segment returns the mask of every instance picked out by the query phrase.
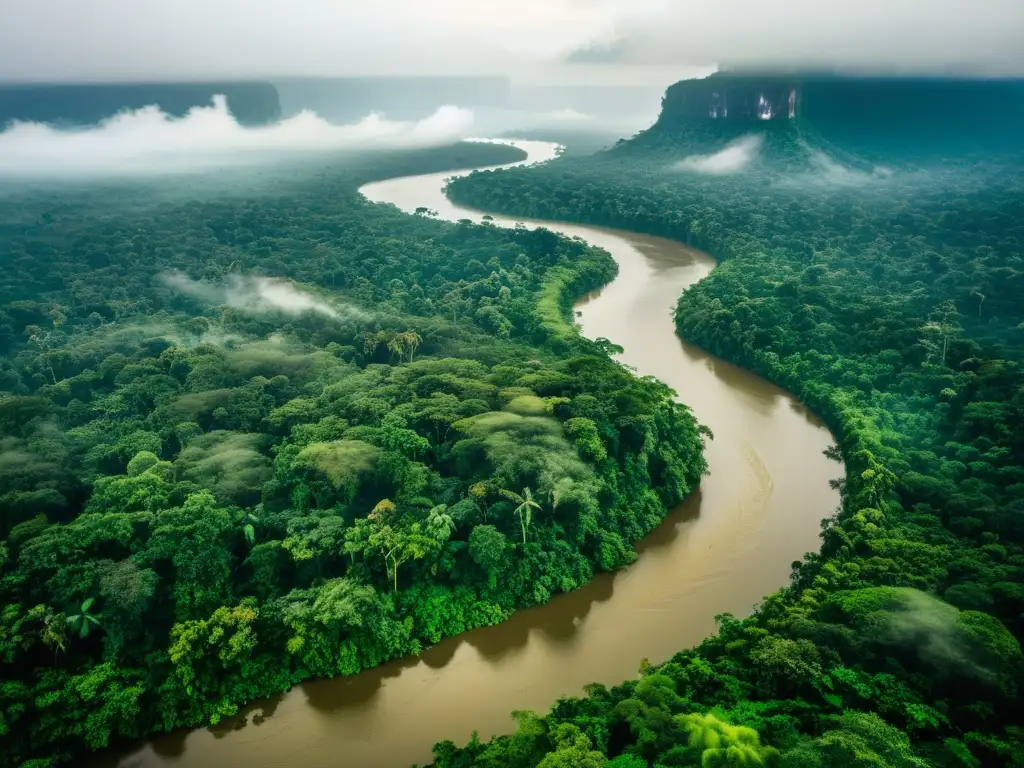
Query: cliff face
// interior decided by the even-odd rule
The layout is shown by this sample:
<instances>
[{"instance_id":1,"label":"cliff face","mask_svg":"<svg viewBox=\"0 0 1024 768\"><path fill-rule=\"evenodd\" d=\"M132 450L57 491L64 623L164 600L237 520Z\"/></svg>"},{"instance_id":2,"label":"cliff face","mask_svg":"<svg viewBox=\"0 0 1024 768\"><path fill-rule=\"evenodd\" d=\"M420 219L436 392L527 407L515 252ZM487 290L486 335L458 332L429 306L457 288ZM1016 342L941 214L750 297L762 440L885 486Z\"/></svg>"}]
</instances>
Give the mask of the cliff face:
<instances>
[{"instance_id":1,"label":"cliff face","mask_svg":"<svg viewBox=\"0 0 1024 768\"><path fill-rule=\"evenodd\" d=\"M678 82L667 90L655 132L683 134L708 140L713 134L723 138L757 129L779 134L783 121L849 150L874 154L946 155L974 151L1024 151L1024 80L972 80L948 78L851 77L827 75L798 75L717 73L704 79Z\"/></svg>"},{"instance_id":2,"label":"cliff face","mask_svg":"<svg viewBox=\"0 0 1024 768\"><path fill-rule=\"evenodd\" d=\"M795 78L776 76L748 76L728 75L719 73L703 79L682 81L668 88L663 100L662 118L671 121L727 120L733 122L748 122L791 119L796 117L800 104L800 81Z\"/></svg>"},{"instance_id":3,"label":"cliff face","mask_svg":"<svg viewBox=\"0 0 1024 768\"><path fill-rule=\"evenodd\" d=\"M267 124L280 118L281 108L276 88L268 82L211 82L203 83L99 84L51 85L0 85L0 128L13 120L69 125L84 125L93 124L125 110L132 110L155 104L169 115L180 117L196 106L211 106L214 94L226 95L228 109L240 123L248 125Z\"/></svg>"}]
</instances>

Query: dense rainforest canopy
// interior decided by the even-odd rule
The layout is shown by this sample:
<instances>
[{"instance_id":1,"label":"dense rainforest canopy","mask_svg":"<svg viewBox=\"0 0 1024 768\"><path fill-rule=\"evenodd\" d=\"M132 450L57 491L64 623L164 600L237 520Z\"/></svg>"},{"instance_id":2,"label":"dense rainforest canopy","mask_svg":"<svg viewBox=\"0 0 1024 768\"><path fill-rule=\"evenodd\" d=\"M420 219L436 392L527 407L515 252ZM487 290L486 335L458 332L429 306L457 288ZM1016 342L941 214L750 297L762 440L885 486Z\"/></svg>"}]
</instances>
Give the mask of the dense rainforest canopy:
<instances>
[{"instance_id":1,"label":"dense rainforest canopy","mask_svg":"<svg viewBox=\"0 0 1024 768\"><path fill-rule=\"evenodd\" d=\"M619 768L746 765L823 766L1020 766L1024 757L1021 642L1024 623L1024 161L1014 155L924 158L911 146L895 147L890 136L859 136L886 164L871 162L799 119L758 123L705 119L675 120L664 114L656 127L591 158L568 154L545 166L475 173L448 186L455 202L509 215L581 222L666 236L699 246L721 259L720 267L681 296L675 314L679 334L788 388L825 418L840 441L834 452L846 462L841 511L822 510L821 551L793 565L792 581L745 620L721 615L718 635L613 689L593 685L585 697L562 700L546 716L519 712L516 734L459 748L447 741L435 747L437 768L596 766ZM724 164L703 162L736 139Z\"/></svg>"},{"instance_id":2,"label":"dense rainforest canopy","mask_svg":"<svg viewBox=\"0 0 1024 768\"><path fill-rule=\"evenodd\" d=\"M569 320L571 299L612 278L616 265L607 253L548 232L446 223L367 202L355 190L369 179L520 159L518 149L483 144L345 160L331 167L196 181L212 188L197 196L191 178L159 190L146 186L5 188L0 199L0 535L0 764L45 767L123 738L216 722L253 698L277 693L308 677L352 674L474 627L491 624L636 558L631 546L695 488L706 468L702 452L705 433L664 384L636 377L609 357L610 344L583 340Z\"/></svg>"}]
</instances>

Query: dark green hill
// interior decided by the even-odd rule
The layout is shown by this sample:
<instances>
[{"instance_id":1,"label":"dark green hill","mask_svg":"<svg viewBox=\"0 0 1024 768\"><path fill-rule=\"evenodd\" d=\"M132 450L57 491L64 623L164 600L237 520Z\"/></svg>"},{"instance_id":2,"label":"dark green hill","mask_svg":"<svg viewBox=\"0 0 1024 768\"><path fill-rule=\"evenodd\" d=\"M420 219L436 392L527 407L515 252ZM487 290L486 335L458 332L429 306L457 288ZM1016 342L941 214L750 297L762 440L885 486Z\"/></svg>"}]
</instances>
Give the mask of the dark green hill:
<instances>
[{"instance_id":1,"label":"dark green hill","mask_svg":"<svg viewBox=\"0 0 1024 768\"><path fill-rule=\"evenodd\" d=\"M181 117L194 107L211 105L214 95L225 95L230 113L241 123L247 125L271 123L281 117L281 109L277 89L270 82L247 82L135 83L77 84L0 84L0 127L16 120L68 125L84 125L93 124L123 111L156 105L166 114Z\"/></svg>"}]
</instances>

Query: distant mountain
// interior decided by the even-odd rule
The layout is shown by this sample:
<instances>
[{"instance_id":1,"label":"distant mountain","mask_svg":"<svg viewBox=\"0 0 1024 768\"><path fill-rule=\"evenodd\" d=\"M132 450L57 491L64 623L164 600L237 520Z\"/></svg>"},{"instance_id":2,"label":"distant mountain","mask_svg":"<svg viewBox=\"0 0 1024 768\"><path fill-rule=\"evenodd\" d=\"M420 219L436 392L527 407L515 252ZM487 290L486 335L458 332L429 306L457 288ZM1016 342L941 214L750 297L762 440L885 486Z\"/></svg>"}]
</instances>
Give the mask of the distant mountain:
<instances>
[{"instance_id":1,"label":"distant mountain","mask_svg":"<svg viewBox=\"0 0 1024 768\"><path fill-rule=\"evenodd\" d=\"M472 108L501 107L507 102L510 86L509 80L500 77L380 77L314 78L284 78L273 81L280 96L283 117L291 117L304 110L311 110L333 123L350 123L358 121L375 112L394 120L418 120L428 116L444 105Z\"/></svg>"},{"instance_id":2,"label":"distant mountain","mask_svg":"<svg viewBox=\"0 0 1024 768\"><path fill-rule=\"evenodd\" d=\"M229 111L244 125L263 125L310 110L333 124L355 124L373 113L394 121L416 121L425 119L447 104L474 111L475 131L483 135L541 133L546 137L568 133L587 137L586 144L597 146L614 141L615 136L651 125L661 107L661 87L589 85L579 86L515 83L504 77L378 76L374 77L290 77L265 81L108 84L0 84L0 130L14 120L69 126L92 125L123 111L156 105L165 113L180 117L196 106L209 106L215 94L226 94Z\"/></svg>"},{"instance_id":3,"label":"distant mountain","mask_svg":"<svg viewBox=\"0 0 1024 768\"><path fill-rule=\"evenodd\" d=\"M1024 151L1024 80L974 80L947 78L857 77L836 75L720 72L703 79L681 81L671 86L663 97L661 114L653 127L622 149L681 148L696 151L709 151L741 136L761 133L769 149L790 151L809 142L870 159L923 161L981 153Z\"/></svg>"},{"instance_id":4,"label":"distant mountain","mask_svg":"<svg viewBox=\"0 0 1024 768\"><path fill-rule=\"evenodd\" d=\"M183 83L50 84L0 84L0 128L15 120L39 122L61 125L83 125L94 124L125 110L137 109L155 104L168 114L180 117L196 106L211 106L214 95L226 95L228 109L240 123L248 125L266 124L281 118L281 109L277 89L270 82L189 82Z\"/></svg>"},{"instance_id":5,"label":"distant mountain","mask_svg":"<svg viewBox=\"0 0 1024 768\"><path fill-rule=\"evenodd\" d=\"M663 88L595 85L581 86L517 83L503 77L381 77L348 78L282 78L273 81L280 95L283 116L288 117L310 109L333 123L354 123L375 112L393 120L422 120L446 104L474 111L476 128L482 135L496 135L511 131L517 135L545 130L545 138L567 130L580 134L597 132L607 135L650 125L658 114Z\"/></svg>"},{"instance_id":6,"label":"distant mountain","mask_svg":"<svg viewBox=\"0 0 1024 768\"><path fill-rule=\"evenodd\" d=\"M616 117L641 118L650 123L658 113L664 91L662 86L629 86L596 84L584 85L560 85L513 83L509 96L508 107L513 110L548 112L569 110L605 120Z\"/></svg>"}]
</instances>

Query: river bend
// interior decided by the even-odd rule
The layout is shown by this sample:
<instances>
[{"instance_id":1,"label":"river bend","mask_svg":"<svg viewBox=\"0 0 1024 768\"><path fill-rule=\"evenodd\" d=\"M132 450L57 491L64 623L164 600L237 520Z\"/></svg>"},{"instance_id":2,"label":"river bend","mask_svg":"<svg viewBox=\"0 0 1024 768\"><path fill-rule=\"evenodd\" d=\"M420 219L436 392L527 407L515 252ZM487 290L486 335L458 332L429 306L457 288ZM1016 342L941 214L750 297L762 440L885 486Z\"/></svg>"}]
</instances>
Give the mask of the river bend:
<instances>
[{"instance_id":1,"label":"river bend","mask_svg":"<svg viewBox=\"0 0 1024 768\"><path fill-rule=\"evenodd\" d=\"M478 729L482 738L514 729L509 714L514 709L546 710L560 696L579 694L587 682L614 684L636 675L640 660L663 661L680 649L694 645L714 630L713 616L723 612L747 616L762 598L787 582L791 563L818 546L819 520L834 511L839 499L827 482L843 470L821 453L833 440L822 423L790 395L759 378L676 338L671 309L683 289L709 274L715 263L709 255L664 239L580 225L522 221L586 240L609 251L621 267L616 280L577 303L581 332L591 338L605 337L624 348L620 360L641 375L653 375L673 388L715 435L706 452L711 471L697 491L636 547L640 559L627 570L598 576L588 585L538 608L519 612L503 624L447 639L416 657L399 660L351 677L309 682L269 701L253 702L240 716L213 728L169 733L126 753L100 755L96 765L123 768L295 768L399 768L430 761L432 743L447 738L463 744ZM426 206L446 220L481 219L482 213L453 205L441 192L446 179L458 174L445 173L394 179L365 186L361 191L371 201L393 204L407 211ZM512 142L529 152L528 163L550 160L557 154L554 143ZM494 215L494 224L510 227L520 220Z\"/></svg>"}]
</instances>

